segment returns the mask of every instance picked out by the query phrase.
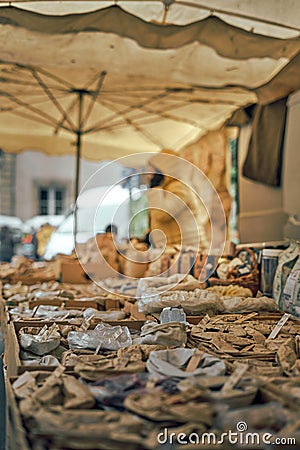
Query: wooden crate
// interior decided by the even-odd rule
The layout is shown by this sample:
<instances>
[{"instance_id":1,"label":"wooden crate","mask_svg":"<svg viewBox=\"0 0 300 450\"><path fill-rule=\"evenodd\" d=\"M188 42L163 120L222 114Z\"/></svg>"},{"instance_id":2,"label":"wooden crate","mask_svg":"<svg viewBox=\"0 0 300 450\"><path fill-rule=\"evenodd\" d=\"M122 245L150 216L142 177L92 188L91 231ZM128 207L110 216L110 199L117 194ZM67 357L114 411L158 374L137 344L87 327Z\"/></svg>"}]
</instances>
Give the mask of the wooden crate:
<instances>
[{"instance_id":1,"label":"wooden crate","mask_svg":"<svg viewBox=\"0 0 300 450\"><path fill-rule=\"evenodd\" d=\"M30 450L29 444L26 438L26 432L23 426L22 421L17 403L15 398L10 379L6 377L6 384L7 406L7 450Z\"/></svg>"},{"instance_id":2,"label":"wooden crate","mask_svg":"<svg viewBox=\"0 0 300 450\"><path fill-rule=\"evenodd\" d=\"M6 367L7 375L9 377L16 376L18 373L18 369L21 365L19 354L20 350L16 332L14 327L14 323L12 322L7 325L6 341L5 344L6 345L4 359L4 363Z\"/></svg>"},{"instance_id":3,"label":"wooden crate","mask_svg":"<svg viewBox=\"0 0 300 450\"><path fill-rule=\"evenodd\" d=\"M2 284L0 280L0 329L3 333L4 336L7 324L7 320L6 303L2 296Z\"/></svg>"},{"instance_id":4,"label":"wooden crate","mask_svg":"<svg viewBox=\"0 0 300 450\"><path fill-rule=\"evenodd\" d=\"M67 309L80 309L93 308L98 309L99 303L95 300L89 300L71 299L61 297L50 299L40 299L32 300L28 301L29 309L33 309L37 306L44 305L57 306L61 307L63 306Z\"/></svg>"},{"instance_id":5,"label":"wooden crate","mask_svg":"<svg viewBox=\"0 0 300 450\"><path fill-rule=\"evenodd\" d=\"M137 304L133 303L130 302L125 300L124 303L124 311L130 314L131 317L138 320L143 320L145 321L149 319L149 320L153 320L153 317L151 316L146 316L145 314L138 311L138 307Z\"/></svg>"},{"instance_id":6,"label":"wooden crate","mask_svg":"<svg viewBox=\"0 0 300 450\"><path fill-rule=\"evenodd\" d=\"M6 341L5 364L7 368L7 375L10 377L16 376L26 371L42 370L43 371L54 371L55 366L28 365L23 365L20 359L20 348L17 335L22 327L36 327L41 328L45 325L50 326L56 321L43 322L38 320L33 320L31 321L23 321L11 322L8 324ZM140 330L145 321L139 320L134 320L126 319L118 321L113 321L103 322L99 319L94 318L91 323L90 328L94 328L99 323L103 323L114 326L126 326L130 329L135 330ZM58 325L69 325L69 321L61 321Z\"/></svg>"}]
</instances>

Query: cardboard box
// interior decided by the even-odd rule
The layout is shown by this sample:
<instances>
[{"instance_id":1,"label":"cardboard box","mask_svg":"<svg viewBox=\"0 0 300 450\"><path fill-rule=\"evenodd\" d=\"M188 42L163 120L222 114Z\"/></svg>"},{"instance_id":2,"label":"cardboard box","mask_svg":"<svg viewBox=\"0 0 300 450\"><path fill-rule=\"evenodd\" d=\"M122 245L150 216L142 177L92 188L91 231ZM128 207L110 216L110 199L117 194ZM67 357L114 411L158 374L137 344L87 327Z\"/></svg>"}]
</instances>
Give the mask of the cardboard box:
<instances>
[{"instance_id":1,"label":"cardboard box","mask_svg":"<svg viewBox=\"0 0 300 450\"><path fill-rule=\"evenodd\" d=\"M80 300L80 298L76 299L71 299L59 297L51 299L40 299L30 300L28 303L29 309L32 309L38 306L43 305L57 306L60 307L64 306L65 309L82 309L93 308L98 309L98 306L100 306L96 300Z\"/></svg>"},{"instance_id":2,"label":"cardboard box","mask_svg":"<svg viewBox=\"0 0 300 450\"><path fill-rule=\"evenodd\" d=\"M83 269L79 261L75 260L73 261L65 261L61 263L61 282L63 283L80 284L85 284L90 283L90 279L86 273Z\"/></svg>"},{"instance_id":3,"label":"cardboard box","mask_svg":"<svg viewBox=\"0 0 300 450\"><path fill-rule=\"evenodd\" d=\"M86 263L83 268L78 260L64 261L61 264L61 283L83 284L90 283L92 280L99 281L103 280L107 278L116 277L119 275L107 262L103 260L98 263Z\"/></svg>"},{"instance_id":4,"label":"cardboard box","mask_svg":"<svg viewBox=\"0 0 300 450\"><path fill-rule=\"evenodd\" d=\"M147 316L143 313L139 312L137 304L129 302L130 301L125 301L124 304L124 311L130 314L130 317L135 318L133 319L143 321L149 320L153 320L155 319L151 316Z\"/></svg>"},{"instance_id":5,"label":"cardboard box","mask_svg":"<svg viewBox=\"0 0 300 450\"><path fill-rule=\"evenodd\" d=\"M6 376L6 384L7 406L7 448L11 450L30 450L29 444L26 437L27 434L23 426L22 420L15 396L12 387L12 382L15 380L8 379Z\"/></svg>"},{"instance_id":6,"label":"cardboard box","mask_svg":"<svg viewBox=\"0 0 300 450\"><path fill-rule=\"evenodd\" d=\"M43 328L44 325L50 326L56 323L59 325L68 325L69 321L63 321L59 322L49 321L48 322L36 320L11 322L8 326L7 341L10 344L6 346L5 359L5 364L7 367L7 376L11 377L19 375L26 371L30 371L39 370L52 372L57 367L53 366L31 365L23 365L20 359L20 347L18 339L18 334L21 328L26 327L32 327ZM96 318L92 320L89 329L93 329L99 323L104 323L113 326L126 326L130 329L139 331L146 321L142 320L137 320L127 319L116 321L111 321L103 322L99 319ZM70 366L67 373L72 371L73 368Z\"/></svg>"},{"instance_id":7,"label":"cardboard box","mask_svg":"<svg viewBox=\"0 0 300 450\"><path fill-rule=\"evenodd\" d=\"M103 280L107 278L115 278L119 276L119 272L115 270L112 266L110 266L108 262L101 258L99 262L95 263L85 263L84 268L92 280L99 281Z\"/></svg>"}]
</instances>

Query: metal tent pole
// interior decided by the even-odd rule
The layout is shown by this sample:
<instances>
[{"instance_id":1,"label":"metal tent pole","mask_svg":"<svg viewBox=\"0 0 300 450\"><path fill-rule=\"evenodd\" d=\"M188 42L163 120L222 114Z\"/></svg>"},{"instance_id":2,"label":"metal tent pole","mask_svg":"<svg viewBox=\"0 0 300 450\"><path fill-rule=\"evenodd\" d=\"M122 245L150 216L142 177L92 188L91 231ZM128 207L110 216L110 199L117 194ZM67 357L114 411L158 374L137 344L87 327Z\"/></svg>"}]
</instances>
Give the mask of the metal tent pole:
<instances>
[{"instance_id":1,"label":"metal tent pole","mask_svg":"<svg viewBox=\"0 0 300 450\"><path fill-rule=\"evenodd\" d=\"M77 219L77 209L76 205L77 199L79 192L79 187L80 167L81 161L82 129L82 115L84 90L77 90L78 96L78 127L76 132L77 136L76 147L77 151L76 152L76 174L75 181L74 214L74 233L75 243L76 243L77 228L78 223Z\"/></svg>"}]
</instances>

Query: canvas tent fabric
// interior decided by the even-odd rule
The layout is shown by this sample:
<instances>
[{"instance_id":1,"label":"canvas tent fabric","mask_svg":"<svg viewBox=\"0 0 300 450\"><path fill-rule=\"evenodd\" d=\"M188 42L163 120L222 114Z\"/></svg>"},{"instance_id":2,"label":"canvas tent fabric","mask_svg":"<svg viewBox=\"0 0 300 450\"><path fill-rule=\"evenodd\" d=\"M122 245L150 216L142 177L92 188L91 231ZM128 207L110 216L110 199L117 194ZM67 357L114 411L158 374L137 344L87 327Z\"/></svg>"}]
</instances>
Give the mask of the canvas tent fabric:
<instances>
[{"instance_id":1,"label":"canvas tent fabric","mask_svg":"<svg viewBox=\"0 0 300 450\"><path fill-rule=\"evenodd\" d=\"M26 149L43 151L53 155L75 153L79 138L83 156L88 159L114 159L128 154L139 153L141 158L134 158L133 165L141 165L143 153L169 148L180 150L210 130L218 129L238 110L254 103L268 104L288 94L299 87L298 67L300 44L299 36L300 6L297 2L276 0L239 2L232 0L226 3L226 11L222 1L165 1L78 2L74 1L22 2L0 2L0 40L3 44L0 53L0 122L1 146L5 151L16 152Z\"/></svg>"},{"instance_id":2,"label":"canvas tent fabric","mask_svg":"<svg viewBox=\"0 0 300 450\"><path fill-rule=\"evenodd\" d=\"M280 186L281 180L282 159L285 127L287 110L286 103L286 97L268 105L259 105L254 114L252 135L250 141L248 153L243 168L243 175L253 180L274 186Z\"/></svg>"}]
</instances>

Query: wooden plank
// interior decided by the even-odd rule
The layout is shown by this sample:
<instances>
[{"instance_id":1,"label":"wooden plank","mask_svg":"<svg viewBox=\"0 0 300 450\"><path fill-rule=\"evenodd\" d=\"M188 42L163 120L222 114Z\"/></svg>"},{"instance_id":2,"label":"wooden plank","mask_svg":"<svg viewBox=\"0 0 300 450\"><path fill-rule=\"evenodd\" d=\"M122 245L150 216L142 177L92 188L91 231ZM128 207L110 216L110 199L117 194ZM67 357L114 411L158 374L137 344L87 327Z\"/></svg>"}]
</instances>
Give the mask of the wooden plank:
<instances>
[{"instance_id":1,"label":"wooden plank","mask_svg":"<svg viewBox=\"0 0 300 450\"><path fill-rule=\"evenodd\" d=\"M194 353L190 359L185 371L188 372L194 372L197 368L202 358L204 352L197 349L196 349Z\"/></svg>"},{"instance_id":2,"label":"wooden plank","mask_svg":"<svg viewBox=\"0 0 300 450\"><path fill-rule=\"evenodd\" d=\"M147 320L147 318L145 314L138 311L138 307L137 304L131 303L127 301L125 301L124 304L124 311L129 313L132 318L139 320Z\"/></svg>"},{"instance_id":3,"label":"wooden plank","mask_svg":"<svg viewBox=\"0 0 300 450\"><path fill-rule=\"evenodd\" d=\"M118 326L118 325L122 326L126 326L130 329L140 330L143 325L145 324L145 320L137 320L127 319L116 321L108 321L104 322L97 318L94 318L93 320L93 324L103 323L108 324L114 326Z\"/></svg>"},{"instance_id":4,"label":"wooden plank","mask_svg":"<svg viewBox=\"0 0 300 450\"><path fill-rule=\"evenodd\" d=\"M10 379L7 378L6 381L7 404L8 412L8 424L7 448L10 450L30 450L28 442L26 438L26 432L23 426L21 418L17 404L11 384Z\"/></svg>"},{"instance_id":5,"label":"wooden plank","mask_svg":"<svg viewBox=\"0 0 300 450\"><path fill-rule=\"evenodd\" d=\"M42 327L45 325L50 326L54 324L55 323L59 325L70 325L70 323L68 320L58 321L51 320L47 321L40 320L35 318L32 320L25 320L15 321L11 323L13 324L15 331L16 336L19 332L21 328L26 327ZM78 324L79 327L81 325L82 319L79 319Z\"/></svg>"},{"instance_id":6,"label":"wooden plank","mask_svg":"<svg viewBox=\"0 0 300 450\"><path fill-rule=\"evenodd\" d=\"M29 309L33 309L34 307L42 305L53 306L57 306L62 307L63 305L65 309L72 308L72 309L76 308L80 309L84 308L88 308L92 307L93 308L98 309L98 302L95 300L89 300L71 299L59 297L60 298L46 299L42 299L32 300L28 302L29 308Z\"/></svg>"},{"instance_id":7,"label":"wooden plank","mask_svg":"<svg viewBox=\"0 0 300 450\"><path fill-rule=\"evenodd\" d=\"M4 362L7 368L7 375L8 377L17 375L18 367L21 363L19 356L20 349L17 337L13 323L9 323L7 329L5 341L5 349Z\"/></svg>"},{"instance_id":8,"label":"wooden plank","mask_svg":"<svg viewBox=\"0 0 300 450\"><path fill-rule=\"evenodd\" d=\"M120 309L120 301L117 299L107 298L105 301L105 310L118 309Z\"/></svg>"},{"instance_id":9,"label":"wooden plank","mask_svg":"<svg viewBox=\"0 0 300 450\"><path fill-rule=\"evenodd\" d=\"M9 332L8 336L9 348L6 349L6 361L8 376L11 377L21 374L25 371L39 370L52 372L57 367L53 366L49 366L31 365L29 366L22 364L19 354L20 352L20 348L17 336L21 328L26 327L34 327L41 328L46 325L49 327L58 322L51 321L47 322L35 321L18 321L9 323ZM104 323L113 326L126 326L130 329L139 331L146 321L142 320L133 320L127 319L116 321L110 321L104 322L100 319L94 318L91 322L91 328L93 328L99 323ZM69 321L64 321L65 326L69 324Z\"/></svg>"},{"instance_id":10,"label":"wooden plank","mask_svg":"<svg viewBox=\"0 0 300 450\"><path fill-rule=\"evenodd\" d=\"M0 283L0 330L2 331L4 338L7 332L7 327L9 319L9 317L7 311L7 307L6 302L3 298L2 293L2 288L3 286L1 280Z\"/></svg>"}]
</instances>

